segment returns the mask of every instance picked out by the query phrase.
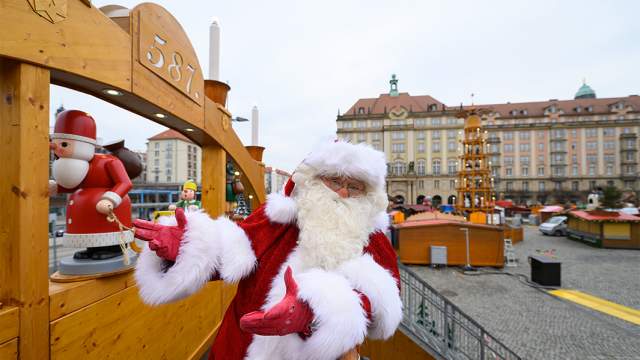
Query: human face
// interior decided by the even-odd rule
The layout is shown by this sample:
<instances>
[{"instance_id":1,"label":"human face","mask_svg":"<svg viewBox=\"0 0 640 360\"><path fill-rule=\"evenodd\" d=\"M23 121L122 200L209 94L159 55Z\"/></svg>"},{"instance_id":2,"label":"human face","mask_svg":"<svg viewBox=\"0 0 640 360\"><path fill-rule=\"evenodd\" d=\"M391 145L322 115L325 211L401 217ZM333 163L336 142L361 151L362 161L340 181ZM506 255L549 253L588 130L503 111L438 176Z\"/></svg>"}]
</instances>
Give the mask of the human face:
<instances>
[{"instance_id":1,"label":"human face","mask_svg":"<svg viewBox=\"0 0 640 360\"><path fill-rule=\"evenodd\" d=\"M359 180L346 177L330 176L321 176L320 178L326 187L337 193L340 197L344 198L353 197L358 197L362 196L366 194L366 186L364 182Z\"/></svg>"}]
</instances>

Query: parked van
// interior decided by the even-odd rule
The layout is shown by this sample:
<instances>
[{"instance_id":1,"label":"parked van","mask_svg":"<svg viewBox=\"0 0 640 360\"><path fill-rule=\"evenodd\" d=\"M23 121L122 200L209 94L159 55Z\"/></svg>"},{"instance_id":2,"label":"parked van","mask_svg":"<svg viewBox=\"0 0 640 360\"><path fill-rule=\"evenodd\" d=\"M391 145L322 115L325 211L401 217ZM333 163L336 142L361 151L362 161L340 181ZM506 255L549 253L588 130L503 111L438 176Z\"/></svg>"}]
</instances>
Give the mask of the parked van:
<instances>
[{"instance_id":1,"label":"parked van","mask_svg":"<svg viewBox=\"0 0 640 360\"><path fill-rule=\"evenodd\" d=\"M549 219L544 223L539 226L539 230L545 235L564 236L567 234L567 216L554 216Z\"/></svg>"}]
</instances>

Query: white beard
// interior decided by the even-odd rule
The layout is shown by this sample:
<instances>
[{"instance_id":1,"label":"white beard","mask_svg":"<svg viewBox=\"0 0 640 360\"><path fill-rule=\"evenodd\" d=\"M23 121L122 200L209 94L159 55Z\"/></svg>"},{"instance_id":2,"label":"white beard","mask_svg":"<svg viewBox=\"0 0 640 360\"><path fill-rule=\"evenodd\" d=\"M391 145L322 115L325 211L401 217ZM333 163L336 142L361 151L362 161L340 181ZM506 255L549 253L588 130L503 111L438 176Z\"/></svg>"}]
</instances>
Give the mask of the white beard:
<instances>
[{"instance_id":1,"label":"white beard","mask_svg":"<svg viewBox=\"0 0 640 360\"><path fill-rule=\"evenodd\" d=\"M58 185L68 189L72 189L78 186L83 181L87 174L89 169L89 162L84 160L69 158L61 158L54 160L52 169L53 177Z\"/></svg>"},{"instance_id":2,"label":"white beard","mask_svg":"<svg viewBox=\"0 0 640 360\"><path fill-rule=\"evenodd\" d=\"M334 269L345 261L361 256L369 241L369 234L373 232L375 215L386 208L386 197L379 194L370 193L366 196L354 198L342 198L336 193L324 185L321 180L314 178L308 178L302 183L296 181L296 193L294 197L298 207L299 247L302 263L307 268L320 267L326 270Z\"/></svg>"}]
</instances>

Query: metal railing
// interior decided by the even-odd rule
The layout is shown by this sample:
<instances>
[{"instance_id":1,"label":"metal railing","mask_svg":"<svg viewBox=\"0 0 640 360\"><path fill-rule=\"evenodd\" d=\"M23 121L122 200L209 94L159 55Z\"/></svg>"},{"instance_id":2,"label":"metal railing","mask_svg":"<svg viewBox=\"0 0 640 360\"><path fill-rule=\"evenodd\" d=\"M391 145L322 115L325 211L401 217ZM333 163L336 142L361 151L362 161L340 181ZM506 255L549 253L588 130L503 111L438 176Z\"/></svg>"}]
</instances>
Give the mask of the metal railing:
<instances>
[{"instance_id":1,"label":"metal railing","mask_svg":"<svg viewBox=\"0 0 640 360\"><path fill-rule=\"evenodd\" d=\"M521 358L490 334L481 326L424 281L405 265L399 263L401 284L401 296L403 304L403 319L400 326L404 333L435 356L442 359L479 360L520 360Z\"/></svg>"}]
</instances>

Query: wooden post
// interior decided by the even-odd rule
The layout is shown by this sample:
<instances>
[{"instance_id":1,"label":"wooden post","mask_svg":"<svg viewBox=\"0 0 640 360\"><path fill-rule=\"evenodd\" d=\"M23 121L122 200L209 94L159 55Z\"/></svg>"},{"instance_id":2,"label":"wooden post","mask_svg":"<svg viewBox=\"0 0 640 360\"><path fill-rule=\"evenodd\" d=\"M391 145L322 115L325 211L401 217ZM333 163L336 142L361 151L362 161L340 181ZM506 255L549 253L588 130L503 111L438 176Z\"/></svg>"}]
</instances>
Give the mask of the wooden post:
<instances>
[{"instance_id":1,"label":"wooden post","mask_svg":"<svg viewBox=\"0 0 640 360\"><path fill-rule=\"evenodd\" d=\"M211 217L216 217L221 215L225 212L226 171L226 153L220 145L214 144L207 144L202 147L202 203L203 207Z\"/></svg>"},{"instance_id":2,"label":"wooden post","mask_svg":"<svg viewBox=\"0 0 640 360\"><path fill-rule=\"evenodd\" d=\"M0 183L0 302L19 307L19 353L21 359L49 359L49 307L48 284L48 213L49 105L50 72L44 68L0 58L0 153L2 157L2 173Z\"/></svg>"}]
</instances>

